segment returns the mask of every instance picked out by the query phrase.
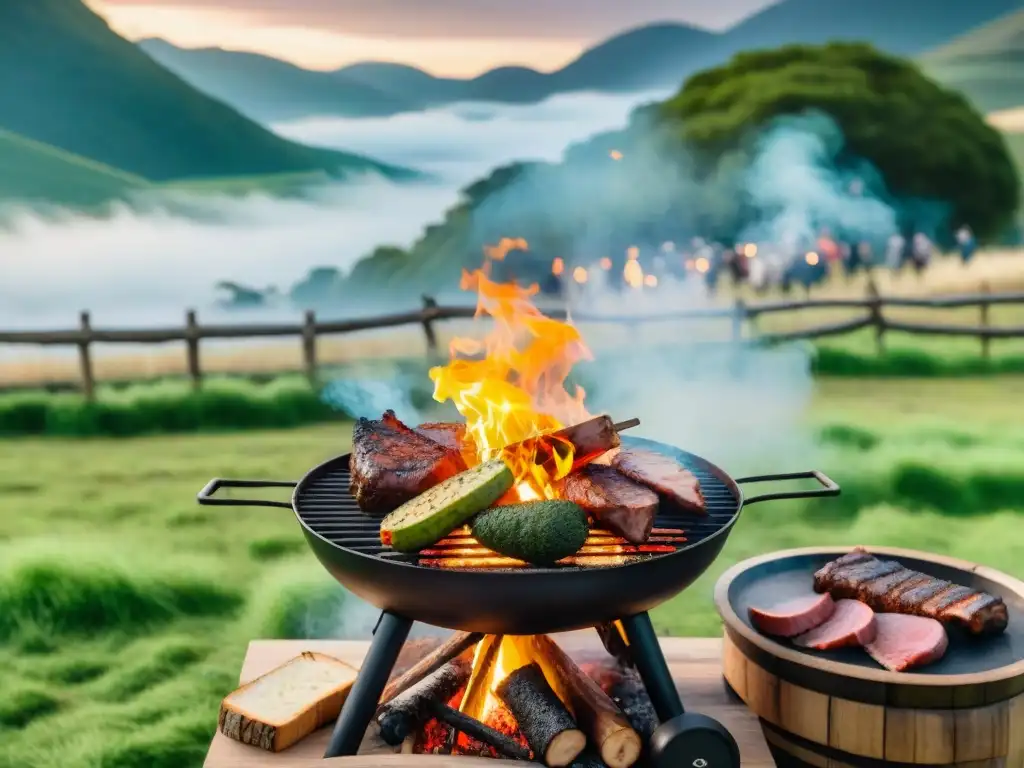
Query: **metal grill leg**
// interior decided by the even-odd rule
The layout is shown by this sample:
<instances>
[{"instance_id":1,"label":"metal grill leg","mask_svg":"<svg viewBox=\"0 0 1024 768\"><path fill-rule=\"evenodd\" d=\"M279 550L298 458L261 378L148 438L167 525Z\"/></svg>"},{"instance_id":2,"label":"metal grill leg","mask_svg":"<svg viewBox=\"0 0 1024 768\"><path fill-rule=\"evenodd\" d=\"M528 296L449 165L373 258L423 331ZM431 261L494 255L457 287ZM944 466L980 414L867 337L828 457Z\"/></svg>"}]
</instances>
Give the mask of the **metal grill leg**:
<instances>
[{"instance_id":1,"label":"metal grill leg","mask_svg":"<svg viewBox=\"0 0 1024 768\"><path fill-rule=\"evenodd\" d=\"M660 722L665 723L672 719L684 714L684 708L647 612L621 620L630 649L630 656L643 682Z\"/></svg>"},{"instance_id":2,"label":"metal grill leg","mask_svg":"<svg viewBox=\"0 0 1024 768\"><path fill-rule=\"evenodd\" d=\"M381 696L412 626L412 620L385 611L381 615L369 650L340 714L324 757L328 758L356 755L369 725L374 715Z\"/></svg>"}]
</instances>

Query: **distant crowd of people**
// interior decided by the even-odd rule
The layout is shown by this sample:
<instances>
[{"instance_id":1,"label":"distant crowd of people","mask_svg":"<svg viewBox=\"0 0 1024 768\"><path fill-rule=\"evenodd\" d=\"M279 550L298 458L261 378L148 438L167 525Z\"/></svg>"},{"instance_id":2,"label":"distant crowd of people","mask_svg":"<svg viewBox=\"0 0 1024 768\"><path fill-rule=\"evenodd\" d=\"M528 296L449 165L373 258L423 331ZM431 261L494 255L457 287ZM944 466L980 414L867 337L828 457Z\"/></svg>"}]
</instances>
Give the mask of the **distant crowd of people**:
<instances>
[{"instance_id":1,"label":"distant crowd of people","mask_svg":"<svg viewBox=\"0 0 1024 768\"><path fill-rule=\"evenodd\" d=\"M585 267L565 268L561 259L556 259L550 275L540 282L545 293L563 293L572 282L587 283L598 273L603 284L612 289L655 288L668 277L679 281L702 280L713 293L724 278L733 284L748 284L760 292L776 287L786 293L795 286L810 287L823 281L833 274L851 276L861 272L881 268L899 272L908 268L922 275L933 261L936 245L926 233L893 234L885 241L842 239L824 231L816 241L784 245L773 243L741 243L731 246L696 238L680 249L673 243L665 243L653 256L631 247L623 259L602 258L599 262ZM977 250L977 241L970 227L962 226L954 234L962 263L969 264Z\"/></svg>"}]
</instances>

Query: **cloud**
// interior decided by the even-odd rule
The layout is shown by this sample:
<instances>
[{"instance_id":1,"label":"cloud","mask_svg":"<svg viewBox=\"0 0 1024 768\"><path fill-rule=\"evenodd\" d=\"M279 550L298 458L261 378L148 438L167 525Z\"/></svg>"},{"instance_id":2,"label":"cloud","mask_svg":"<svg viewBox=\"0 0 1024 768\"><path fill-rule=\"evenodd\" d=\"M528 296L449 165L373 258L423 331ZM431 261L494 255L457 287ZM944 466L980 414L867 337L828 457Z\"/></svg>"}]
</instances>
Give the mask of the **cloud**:
<instances>
[{"instance_id":1,"label":"cloud","mask_svg":"<svg viewBox=\"0 0 1024 768\"><path fill-rule=\"evenodd\" d=\"M102 0L105 6L191 7L207 10L214 7L244 12L255 21L268 25L317 27L346 34L383 37L496 38L550 38L591 40L612 35L625 28L655 21L677 21L721 29L770 4L771 0L724 0L711 4L694 0L633 0L626 2L619 0L504 0L313 0L176 0Z\"/></svg>"},{"instance_id":2,"label":"cloud","mask_svg":"<svg viewBox=\"0 0 1024 768\"><path fill-rule=\"evenodd\" d=\"M277 127L281 133L329 146L338 146L440 173L440 181L429 185L397 186L377 179L324 187L310 200L284 200L259 197L191 200L205 215L198 220L159 209L141 213L124 207L105 220L66 214L55 222L27 212L12 214L13 227L0 233L0 327L64 327L72 324L79 309L91 309L96 325L148 325L179 322L185 307L195 307L210 319L214 283L225 278L262 288L273 283L287 290L312 267L326 265L346 268L379 244L407 245L456 201L457 190L494 166L520 158L556 159L567 144L604 129L623 124L634 99L580 95L562 97L531 107L468 105L381 120L310 121Z\"/></svg>"}]
</instances>

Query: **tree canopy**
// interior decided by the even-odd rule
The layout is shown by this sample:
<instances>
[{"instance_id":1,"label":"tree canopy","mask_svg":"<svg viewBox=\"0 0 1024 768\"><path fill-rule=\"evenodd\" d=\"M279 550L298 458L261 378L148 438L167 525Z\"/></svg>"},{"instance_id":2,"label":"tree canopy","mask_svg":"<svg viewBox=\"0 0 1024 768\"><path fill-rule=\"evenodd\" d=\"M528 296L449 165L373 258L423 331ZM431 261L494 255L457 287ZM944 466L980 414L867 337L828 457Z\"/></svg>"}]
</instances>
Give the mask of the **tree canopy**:
<instances>
[{"instance_id":1,"label":"tree canopy","mask_svg":"<svg viewBox=\"0 0 1024 768\"><path fill-rule=\"evenodd\" d=\"M838 124L845 145L840 157L864 159L876 168L892 197L939 201L949 204L949 224L968 223L981 237L996 237L1007 230L1020 203L1020 180L1002 135L986 123L963 96L930 80L911 62L881 53L866 44L836 44L821 46L790 46L779 49L738 54L726 65L699 73L686 82L678 93L655 110L655 120L713 164L719 159L752 143L763 129L779 117L815 111L828 115Z\"/></svg>"}]
</instances>

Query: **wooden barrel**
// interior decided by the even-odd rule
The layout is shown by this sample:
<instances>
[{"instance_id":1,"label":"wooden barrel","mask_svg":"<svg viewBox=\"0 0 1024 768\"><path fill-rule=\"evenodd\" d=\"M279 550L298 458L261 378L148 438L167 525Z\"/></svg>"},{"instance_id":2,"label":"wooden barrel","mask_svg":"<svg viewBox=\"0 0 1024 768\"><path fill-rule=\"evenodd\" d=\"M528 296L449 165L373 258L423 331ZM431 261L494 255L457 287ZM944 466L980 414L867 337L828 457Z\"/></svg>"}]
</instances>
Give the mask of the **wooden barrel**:
<instances>
[{"instance_id":1,"label":"wooden barrel","mask_svg":"<svg viewBox=\"0 0 1024 768\"><path fill-rule=\"evenodd\" d=\"M760 719L764 734L778 765L826 768L879 768L884 765L925 766L961 766L971 768L1024 768L1024 583L996 571L964 562L907 550L869 548L874 555L898 560L909 568L1003 597L1010 611L1010 626L1002 636L983 638L959 636L953 631L945 658L932 666L906 673L889 672L876 665L860 648L824 653L806 650L766 637L752 628L746 615L752 600L799 589L810 592L813 571L849 549L791 550L745 561L726 573L716 586L716 604L725 624L723 660L725 678L733 690Z\"/></svg>"}]
</instances>

